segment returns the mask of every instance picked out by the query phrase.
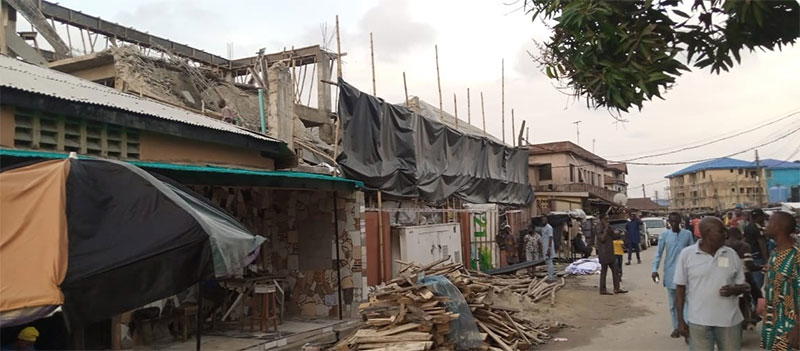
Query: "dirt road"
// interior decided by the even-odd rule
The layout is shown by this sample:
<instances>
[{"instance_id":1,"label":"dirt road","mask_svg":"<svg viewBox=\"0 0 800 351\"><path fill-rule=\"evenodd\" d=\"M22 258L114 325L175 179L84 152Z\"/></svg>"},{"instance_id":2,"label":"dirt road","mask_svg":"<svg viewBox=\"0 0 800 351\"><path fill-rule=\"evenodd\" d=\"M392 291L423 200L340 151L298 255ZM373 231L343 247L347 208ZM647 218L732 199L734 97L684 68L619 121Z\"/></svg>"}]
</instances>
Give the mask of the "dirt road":
<instances>
[{"instance_id":1,"label":"dirt road","mask_svg":"<svg viewBox=\"0 0 800 351\"><path fill-rule=\"evenodd\" d=\"M570 326L556 334L554 338L566 338L568 341L552 341L540 349L545 350L689 350L683 339L673 339L669 337L671 330L670 316L668 310L666 291L662 285L653 283L650 277L652 258L655 254L655 248L651 248L642 253L642 264L635 264L635 257L632 265L623 267L623 287L631 292L625 295L603 296L598 294L599 275L574 277L568 287L559 291L557 306L550 311L554 317ZM743 350L758 350L759 338L756 331L750 330L743 333ZM609 273L609 286L612 281Z\"/></svg>"}]
</instances>

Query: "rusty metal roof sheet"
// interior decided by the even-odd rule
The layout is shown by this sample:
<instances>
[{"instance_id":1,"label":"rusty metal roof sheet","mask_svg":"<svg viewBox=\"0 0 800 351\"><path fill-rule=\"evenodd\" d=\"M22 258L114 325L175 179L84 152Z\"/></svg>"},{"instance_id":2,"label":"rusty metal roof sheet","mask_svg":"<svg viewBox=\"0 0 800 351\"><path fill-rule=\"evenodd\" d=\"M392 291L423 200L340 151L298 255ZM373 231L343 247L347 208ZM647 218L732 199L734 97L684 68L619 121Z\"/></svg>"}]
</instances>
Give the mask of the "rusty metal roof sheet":
<instances>
[{"instance_id":1,"label":"rusty metal roof sheet","mask_svg":"<svg viewBox=\"0 0 800 351\"><path fill-rule=\"evenodd\" d=\"M190 111L119 91L115 89L58 71L26 63L4 55L0 55L0 86L17 89L32 93L41 94L70 101L115 108L149 117L157 118L232 133L240 134L256 139L274 142L281 142L273 138L241 128L225 122Z\"/></svg>"}]
</instances>

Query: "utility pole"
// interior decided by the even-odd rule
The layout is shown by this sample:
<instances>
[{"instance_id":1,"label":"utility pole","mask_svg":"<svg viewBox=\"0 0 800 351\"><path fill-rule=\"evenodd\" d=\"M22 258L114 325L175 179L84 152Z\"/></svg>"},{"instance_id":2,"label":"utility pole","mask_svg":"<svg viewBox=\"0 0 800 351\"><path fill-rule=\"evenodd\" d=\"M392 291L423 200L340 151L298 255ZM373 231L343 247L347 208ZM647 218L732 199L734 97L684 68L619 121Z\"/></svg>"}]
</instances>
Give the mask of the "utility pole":
<instances>
[{"instance_id":1,"label":"utility pole","mask_svg":"<svg viewBox=\"0 0 800 351\"><path fill-rule=\"evenodd\" d=\"M583 122L581 120L577 120L579 121L571 122L576 125L576 144L579 145L580 145L580 139L579 124Z\"/></svg>"},{"instance_id":2,"label":"utility pole","mask_svg":"<svg viewBox=\"0 0 800 351\"><path fill-rule=\"evenodd\" d=\"M642 190L643 198L646 198L645 184L642 184Z\"/></svg>"},{"instance_id":3,"label":"utility pole","mask_svg":"<svg viewBox=\"0 0 800 351\"><path fill-rule=\"evenodd\" d=\"M766 192L766 186L763 186L762 180L764 180L764 176L760 161L758 150L756 148L755 153L755 159L757 171L757 178L756 178L758 185L759 192L757 196L758 196L758 202L760 207L763 207L765 202L764 200L764 196Z\"/></svg>"}]
</instances>

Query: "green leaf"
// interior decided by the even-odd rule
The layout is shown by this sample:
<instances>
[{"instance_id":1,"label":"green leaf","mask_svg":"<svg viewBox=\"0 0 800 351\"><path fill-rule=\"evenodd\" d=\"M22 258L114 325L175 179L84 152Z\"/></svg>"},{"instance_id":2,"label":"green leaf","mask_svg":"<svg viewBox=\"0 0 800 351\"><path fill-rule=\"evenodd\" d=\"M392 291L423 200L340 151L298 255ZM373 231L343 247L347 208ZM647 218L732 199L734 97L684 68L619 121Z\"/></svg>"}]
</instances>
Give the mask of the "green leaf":
<instances>
[{"instance_id":1,"label":"green leaf","mask_svg":"<svg viewBox=\"0 0 800 351\"><path fill-rule=\"evenodd\" d=\"M676 9L672 9L673 13L675 13L675 14L685 18L691 18L691 16L684 12Z\"/></svg>"}]
</instances>

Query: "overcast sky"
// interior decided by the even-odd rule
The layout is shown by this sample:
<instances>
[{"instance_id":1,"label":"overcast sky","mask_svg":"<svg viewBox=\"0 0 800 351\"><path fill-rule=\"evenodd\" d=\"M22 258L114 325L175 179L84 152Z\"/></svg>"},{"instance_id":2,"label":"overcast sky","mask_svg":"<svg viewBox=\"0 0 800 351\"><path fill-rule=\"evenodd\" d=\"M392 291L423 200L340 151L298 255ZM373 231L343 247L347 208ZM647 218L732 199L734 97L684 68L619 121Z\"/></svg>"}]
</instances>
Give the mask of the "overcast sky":
<instances>
[{"instance_id":1,"label":"overcast sky","mask_svg":"<svg viewBox=\"0 0 800 351\"><path fill-rule=\"evenodd\" d=\"M234 58L252 55L259 48L265 47L267 52L322 43L324 24L333 32L335 15L339 14L342 31L342 50L348 53L344 61L344 78L364 91L371 91L369 33L374 32L378 95L391 102L403 101L402 71L408 75L409 95L416 95L433 104L438 104L434 55L434 45L438 43L445 110L453 111L453 92L459 95L459 117L466 119L466 88L472 91L472 123L479 126L480 109L477 92L485 92L488 131L500 138L501 92L500 88L501 58L505 59L506 83L506 140L511 140L510 110L514 108L518 126L522 118L532 125L534 143L577 139L574 121L580 120L580 145L598 154L614 161L676 148L748 128L800 109L800 47L787 48L781 52L751 53L743 55L742 64L729 73L713 75L707 71L694 71L679 78L676 86L664 95L666 100L646 103L642 111L623 115L627 123L616 123L606 110L589 110L584 102L576 101L557 90L554 85L528 57L526 50L535 51L533 40L546 40L549 31L540 23L535 23L519 9L520 5L496 0L453 0L283 1L139 0L135 1L61 0L62 5L212 52L227 57L227 42L234 45ZM776 139L780 134L800 126L800 114L757 131L701 148L666 156L641 160L651 162L671 162L719 157ZM641 197L641 184L657 182L682 166L629 166L630 197ZM800 159L800 132L759 149L761 158ZM666 182L646 186L648 196L663 195ZM755 155L752 151L735 157L752 160ZM335 41L328 44L335 51Z\"/></svg>"}]
</instances>

